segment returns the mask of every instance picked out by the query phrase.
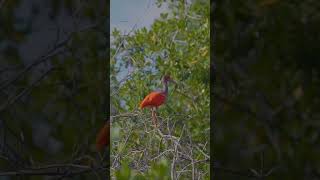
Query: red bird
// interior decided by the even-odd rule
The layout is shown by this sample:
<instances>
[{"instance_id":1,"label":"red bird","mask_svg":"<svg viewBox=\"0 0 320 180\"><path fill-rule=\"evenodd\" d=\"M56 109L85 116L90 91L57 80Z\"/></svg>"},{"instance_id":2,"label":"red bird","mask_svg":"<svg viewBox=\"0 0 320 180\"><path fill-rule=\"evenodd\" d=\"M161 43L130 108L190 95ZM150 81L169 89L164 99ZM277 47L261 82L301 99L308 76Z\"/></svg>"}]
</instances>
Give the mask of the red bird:
<instances>
[{"instance_id":1,"label":"red bird","mask_svg":"<svg viewBox=\"0 0 320 180\"><path fill-rule=\"evenodd\" d=\"M96 141L96 147L98 151L102 151L104 147L105 147L109 146L110 142L110 138L109 140L110 134L110 123L108 120L100 130L97 136Z\"/></svg>"},{"instance_id":2,"label":"red bird","mask_svg":"<svg viewBox=\"0 0 320 180\"><path fill-rule=\"evenodd\" d=\"M146 107L150 107L152 112L152 117L154 125L157 127L157 118L155 112L156 109L165 102L168 92L168 82L172 82L176 84L176 83L169 75L165 75L162 79L162 84L163 82L164 87L162 91L156 91L152 92L146 96L142 102L141 101L140 108L142 109Z\"/></svg>"}]
</instances>

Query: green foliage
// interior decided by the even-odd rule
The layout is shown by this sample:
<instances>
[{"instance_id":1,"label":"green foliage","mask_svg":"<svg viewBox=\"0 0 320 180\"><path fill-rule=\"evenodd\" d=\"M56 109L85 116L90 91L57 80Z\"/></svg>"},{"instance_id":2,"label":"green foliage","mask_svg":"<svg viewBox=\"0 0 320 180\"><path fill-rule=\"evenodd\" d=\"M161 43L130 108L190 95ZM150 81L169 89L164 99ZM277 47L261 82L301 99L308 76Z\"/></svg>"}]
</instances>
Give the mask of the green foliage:
<instances>
[{"instance_id":1,"label":"green foliage","mask_svg":"<svg viewBox=\"0 0 320 180\"><path fill-rule=\"evenodd\" d=\"M157 180L168 180L170 179L169 172L169 167L168 162L164 159L163 159L158 163L153 163L150 169L146 173L142 174L143 173L138 173L130 168L127 163L122 163L122 165L121 169L116 172L116 176L115 176L117 180L146 180L150 179Z\"/></svg>"},{"instance_id":2,"label":"green foliage","mask_svg":"<svg viewBox=\"0 0 320 180\"><path fill-rule=\"evenodd\" d=\"M135 30L130 34L125 36L116 29L112 30L112 37L110 66L111 92L111 110L113 119L112 128L119 128L116 136L112 134L111 160L113 164L111 174L125 165L119 162L125 162L132 164L131 169L142 172L140 174L146 177L156 176L156 172L165 171L158 168L148 175L146 169L152 168L153 158L158 155L165 157L169 167L176 166L169 171L174 171L174 176L185 178L191 177L192 167L189 163L190 158L197 160L208 158L203 154L209 154L210 113L209 104L209 72L210 56L209 1L195 1L190 4L179 2L168 2L163 4L159 1L163 5L168 5L168 12L163 13L160 18L155 20L150 29L144 28ZM160 79L165 74L170 74L173 79L178 82L178 86L169 85L169 95L166 103L158 109L160 132L151 127L151 114L149 110L138 110L139 104L148 93L161 87ZM177 151L189 154L191 149L193 154L187 160L183 160L175 165L171 164L176 157L172 151L176 143L182 144ZM203 172L209 172L209 161L204 161L195 165L197 172L195 176L208 179L209 175ZM167 134L171 135L169 139L164 138ZM181 137L179 142L173 137ZM202 149L203 153L198 148Z\"/></svg>"}]
</instances>

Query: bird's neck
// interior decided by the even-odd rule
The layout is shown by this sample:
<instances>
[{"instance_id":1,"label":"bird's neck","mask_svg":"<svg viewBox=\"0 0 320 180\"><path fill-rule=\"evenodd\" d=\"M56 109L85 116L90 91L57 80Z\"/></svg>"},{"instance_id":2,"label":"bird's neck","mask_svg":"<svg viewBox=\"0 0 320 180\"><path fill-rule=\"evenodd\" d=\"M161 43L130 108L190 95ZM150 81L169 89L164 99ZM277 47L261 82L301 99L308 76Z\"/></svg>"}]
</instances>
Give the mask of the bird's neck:
<instances>
[{"instance_id":1,"label":"bird's neck","mask_svg":"<svg viewBox=\"0 0 320 180\"><path fill-rule=\"evenodd\" d=\"M163 92L166 96L168 92L168 82L167 81L163 81Z\"/></svg>"}]
</instances>

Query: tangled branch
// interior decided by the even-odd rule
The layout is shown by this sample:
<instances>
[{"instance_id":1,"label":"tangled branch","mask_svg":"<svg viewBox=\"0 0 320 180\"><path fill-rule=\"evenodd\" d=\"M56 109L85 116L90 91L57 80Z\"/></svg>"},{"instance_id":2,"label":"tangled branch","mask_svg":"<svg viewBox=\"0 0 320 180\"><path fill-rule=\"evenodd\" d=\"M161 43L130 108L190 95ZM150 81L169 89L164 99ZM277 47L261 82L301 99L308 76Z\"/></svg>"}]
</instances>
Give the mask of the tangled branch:
<instances>
[{"instance_id":1,"label":"tangled branch","mask_svg":"<svg viewBox=\"0 0 320 180\"><path fill-rule=\"evenodd\" d=\"M120 124L120 131L125 131L125 137L119 139L119 141L113 141L113 149L111 152L111 162L112 160L111 172L118 170L121 166L122 160L130 158L130 167L139 172L143 173L151 167L151 164L163 158L169 160L170 164L170 173L171 179L180 179L186 177L192 177L192 179L198 179L210 172L203 172L203 166L210 163L210 156L208 152L208 142L202 144L193 140L187 124L183 125L182 129L176 127L179 124L182 118L192 118L189 116L183 116L179 115L174 117L177 119L158 117L161 122L159 129L150 128L151 118L141 112L133 111L135 112L115 115L112 119L117 128ZM142 145L137 143L138 139L136 140L137 134L139 138L143 138L143 140L146 144ZM132 125L130 121L134 121L135 118L141 120ZM116 151L121 144L121 151ZM177 129L181 129L178 134Z\"/></svg>"}]
</instances>

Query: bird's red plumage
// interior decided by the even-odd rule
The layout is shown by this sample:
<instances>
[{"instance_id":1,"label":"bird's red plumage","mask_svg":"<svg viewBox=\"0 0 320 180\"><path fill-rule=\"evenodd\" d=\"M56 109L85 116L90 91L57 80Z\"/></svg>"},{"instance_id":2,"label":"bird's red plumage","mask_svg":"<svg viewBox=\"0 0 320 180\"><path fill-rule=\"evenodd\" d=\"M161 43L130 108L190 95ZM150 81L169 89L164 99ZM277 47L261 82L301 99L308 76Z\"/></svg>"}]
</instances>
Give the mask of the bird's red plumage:
<instances>
[{"instance_id":1,"label":"bird's red plumage","mask_svg":"<svg viewBox=\"0 0 320 180\"><path fill-rule=\"evenodd\" d=\"M151 92L151 93L147 95L141 103L140 106L141 109L145 107L157 107L161 105L165 102L166 98L166 95L162 92Z\"/></svg>"},{"instance_id":2,"label":"bird's red plumage","mask_svg":"<svg viewBox=\"0 0 320 180\"><path fill-rule=\"evenodd\" d=\"M96 146L99 151L100 151L105 147L109 145L110 141L109 136L110 138L110 133L109 135L110 129L110 125L109 121L107 122L106 122L102 129L99 132L97 136L96 142Z\"/></svg>"}]
</instances>

